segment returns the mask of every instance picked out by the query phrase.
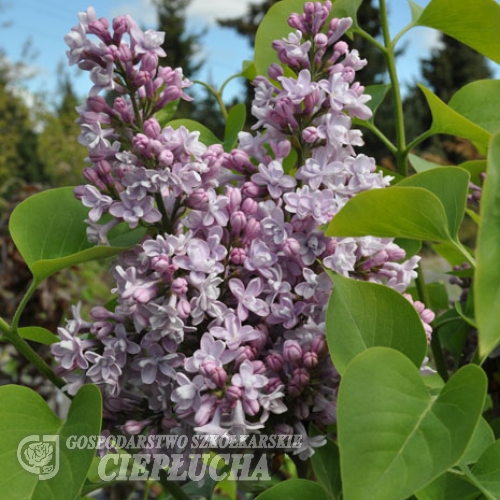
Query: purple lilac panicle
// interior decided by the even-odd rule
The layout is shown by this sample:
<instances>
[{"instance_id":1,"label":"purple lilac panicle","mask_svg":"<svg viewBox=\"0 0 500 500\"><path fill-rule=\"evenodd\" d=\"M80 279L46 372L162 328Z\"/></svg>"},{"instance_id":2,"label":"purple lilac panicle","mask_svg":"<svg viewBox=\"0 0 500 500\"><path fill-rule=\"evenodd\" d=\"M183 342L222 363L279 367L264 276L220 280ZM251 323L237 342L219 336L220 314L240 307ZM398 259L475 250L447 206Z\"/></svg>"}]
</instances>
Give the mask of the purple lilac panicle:
<instances>
[{"instance_id":1,"label":"purple lilac panicle","mask_svg":"<svg viewBox=\"0 0 500 500\"><path fill-rule=\"evenodd\" d=\"M388 238L326 238L320 228L360 191L387 187L391 179L376 171L373 159L354 151L363 143L360 131L351 129L351 117L367 118L371 115L363 87L355 81L355 73L367 63L340 38L351 25L351 19L334 19L327 23L332 2L305 3L304 13L290 16L291 35L273 43L282 64L294 70L298 77L285 77L281 65L271 65L268 78L257 76L252 112L257 120L254 134L240 132L238 148L225 154L220 144L204 146L198 132L161 126L153 114L178 98L189 99L183 90L190 85L179 69L157 66L164 34L152 31L142 32L128 15L116 18L111 25L89 8L66 38L70 63L90 72L93 86L86 104L79 108L82 144L88 146L90 166L83 172L88 184L75 189L76 196L89 208L89 239L106 244L109 230L119 224L147 228L148 237L114 261L116 304L109 310L94 306L90 323L71 320L52 349L61 373L71 382L67 389L73 392L84 382L96 382L106 396L104 401L107 426L127 432L143 421L142 432L208 432L297 431L305 436L299 456L307 459L325 439L307 437L306 423L327 426L335 422L338 375L327 352L325 337L325 312L331 284L324 267L353 278L386 284L403 293L414 276L418 258L405 260L405 252ZM293 177L286 162L293 146L299 158ZM113 89L118 95L110 105L98 93Z\"/></svg>"}]
</instances>

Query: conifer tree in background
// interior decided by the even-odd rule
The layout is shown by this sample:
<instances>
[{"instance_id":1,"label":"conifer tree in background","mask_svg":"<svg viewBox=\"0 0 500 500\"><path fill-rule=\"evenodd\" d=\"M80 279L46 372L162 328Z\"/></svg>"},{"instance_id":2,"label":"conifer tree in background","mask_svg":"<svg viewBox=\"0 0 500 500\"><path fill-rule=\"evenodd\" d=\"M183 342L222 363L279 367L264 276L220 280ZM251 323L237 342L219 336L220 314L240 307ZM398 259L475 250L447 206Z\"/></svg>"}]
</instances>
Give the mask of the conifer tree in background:
<instances>
[{"instance_id":1,"label":"conifer tree in background","mask_svg":"<svg viewBox=\"0 0 500 500\"><path fill-rule=\"evenodd\" d=\"M439 46L433 50L429 58L421 61L421 70L424 84L446 103L450 100L454 93L467 84L476 80L492 78L493 74L485 57L469 47L444 34L440 34ZM477 154L472 145L467 141L448 136L435 136L430 140L425 142L418 148L421 152L425 151L433 161L438 161L456 163L474 158ZM404 103L406 112L413 118L406 121L408 138L412 139L430 126L431 118L424 96L418 88L414 87L410 90Z\"/></svg>"}]
</instances>

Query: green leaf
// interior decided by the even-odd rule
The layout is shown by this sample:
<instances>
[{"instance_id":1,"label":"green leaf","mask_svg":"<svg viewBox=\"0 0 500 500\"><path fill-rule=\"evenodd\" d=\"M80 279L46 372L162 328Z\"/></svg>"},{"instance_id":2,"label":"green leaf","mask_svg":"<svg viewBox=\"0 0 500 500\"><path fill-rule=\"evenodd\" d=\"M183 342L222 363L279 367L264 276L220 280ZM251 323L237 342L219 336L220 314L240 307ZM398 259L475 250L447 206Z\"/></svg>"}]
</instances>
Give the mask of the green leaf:
<instances>
[{"instance_id":1,"label":"green leaf","mask_svg":"<svg viewBox=\"0 0 500 500\"><path fill-rule=\"evenodd\" d=\"M165 107L156 113L155 112L155 117L158 122L162 128L166 126L170 120L172 120L178 108L181 99L177 99L177 100L167 103Z\"/></svg>"},{"instance_id":2,"label":"green leaf","mask_svg":"<svg viewBox=\"0 0 500 500\"><path fill-rule=\"evenodd\" d=\"M447 216L449 233L454 238L456 238L463 218L468 196L470 176L468 172L458 167L441 167L441 168L419 173L408 178L400 182L397 186L402 187L408 186L425 188L433 193L437 196L443 205Z\"/></svg>"},{"instance_id":3,"label":"green leaf","mask_svg":"<svg viewBox=\"0 0 500 500\"><path fill-rule=\"evenodd\" d=\"M481 485L495 498L500 498L500 441L496 441L485 451L472 469L472 474Z\"/></svg>"},{"instance_id":4,"label":"green leaf","mask_svg":"<svg viewBox=\"0 0 500 500\"><path fill-rule=\"evenodd\" d=\"M439 30L469 46L496 62L500 64L500 32L497 28L500 24L500 5L492 0L432 0L418 19L418 25L425 26Z\"/></svg>"},{"instance_id":5,"label":"green leaf","mask_svg":"<svg viewBox=\"0 0 500 500\"><path fill-rule=\"evenodd\" d=\"M326 232L326 236L364 236L368 235L384 237L397 237L421 240L446 241L450 240L446 215L443 205L436 195L425 189L416 187L402 187L398 185L384 189L378 189L361 192L347 202L345 206L335 215Z\"/></svg>"},{"instance_id":6,"label":"green leaf","mask_svg":"<svg viewBox=\"0 0 500 500\"><path fill-rule=\"evenodd\" d=\"M495 441L495 437L493 431L487 421L481 417L475 430L471 440L464 455L460 460L460 464L472 464L478 461L483 454Z\"/></svg>"},{"instance_id":7,"label":"green leaf","mask_svg":"<svg viewBox=\"0 0 500 500\"><path fill-rule=\"evenodd\" d=\"M424 9L419 5L412 0L407 0L411 10L412 22L413 23L417 23Z\"/></svg>"},{"instance_id":8,"label":"green leaf","mask_svg":"<svg viewBox=\"0 0 500 500\"><path fill-rule=\"evenodd\" d=\"M500 250L500 132L492 137L488 159L487 175L483 187L481 202L481 221L477 241L477 264L475 282L475 315L479 328L479 355L482 360L493 350L500 341L500 324L496 316L491 312L500 310L500 261L498 257Z\"/></svg>"},{"instance_id":9,"label":"green leaf","mask_svg":"<svg viewBox=\"0 0 500 500\"><path fill-rule=\"evenodd\" d=\"M337 0L333 2L331 17L339 17L337 18L346 17L350 17L354 20L354 24L357 25L357 11L364 0Z\"/></svg>"},{"instance_id":10,"label":"green leaf","mask_svg":"<svg viewBox=\"0 0 500 500\"><path fill-rule=\"evenodd\" d=\"M449 307L449 299L447 289L445 284L441 282L435 282L427 284L427 290L429 297L431 309L436 310L447 310ZM413 300L419 300L418 289L414 286L407 288L406 293L408 293L412 296Z\"/></svg>"},{"instance_id":11,"label":"green leaf","mask_svg":"<svg viewBox=\"0 0 500 500\"><path fill-rule=\"evenodd\" d=\"M462 265L464 261L464 257L462 253L457 250L456 246L449 242L443 242L432 245L433 250L439 255L445 259L451 266L457 266Z\"/></svg>"},{"instance_id":12,"label":"green leaf","mask_svg":"<svg viewBox=\"0 0 500 500\"><path fill-rule=\"evenodd\" d=\"M372 118L369 119L373 123L374 118L376 111L385 98L391 86L390 84L379 84L377 85L370 85L365 88L365 94L371 95L372 99L366 103L371 110L373 114Z\"/></svg>"},{"instance_id":13,"label":"green leaf","mask_svg":"<svg viewBox=\"0 0 500 500\"><path fill-rule=\"evenodd\" d=\"M416 494L418 500L477 500L480 491L472 485L466 480L454 473L446 472L430 483Z\"/></svg>"},{"instance_id":14,"label":"green leaf","mask_svg":"<svg viewBox=\"0 0 500 500\"><path fill-rule=\"evenodd\" d=\"M483 183L481 179L480 174L486 172L487 164L486 160L470 160L472 161L467 161L457 166L464 169L470 173L471 177L471 182L479 186Z\"/></svg>"},{"instance_id":15,"label":"green leaf","mask_svg":"<svg viewBox=\"0 0 500 500\"><path fill-rule=\"evenodd\" d=\"M189 119L182 118L170 121L167 125L172 127L173 129L177 129L183 126L189 130L189 132L200 132L199 141L208 146L215 144L220 144L221 142L215 135L212 131L200 123L196 121Z\"/></svg>"},{"instance_id":16,"label":"green leaf","mask_svg":"<svg viewBox=\"0 0 500 500\"><path fill-rule=\"evenodd\" d=\"M274 486L266 490L257 496L255 500L328 500L326 493L320 485L312 481L301 479L289 479Z\"/></svg>"},{"instance_id":17,"label":"green leaf","mask_svg":"<svg viewBox=\"0 0 500 500\"><path fill-rule=\"evenodd\" d=\"M225 126L224 151L229 152L234 148L237 142L239 133L243 128L246 118L246 108L244 103L240 103L231 107L228 114L228 118Z\"/></svg>"},{"instance_id":18,"label":"green leaf","mask_svg":"<svg viewBox=\"0 0 500 500\"><path fill-rule=\"evenodd\" d=\"M494 133L500 130L500 80L489 79L475 81L464 86L454 94L449 102L449 106L457 112L490 133Z\"/></svg>"},{"instance_id":19,"label":"green leaf","mask_svg":"<svg viewBox=\"0 0 500 500\"><path fill-rule=\"evenodd\" d=\"M413 154L409 154L408 158L412 166L415 170L418 173L442 167L442 165L426 160Z\"/></svg>"},{"instance_id":20,"label":"green leaf","mask_svg":"<svg viewBox=\"0 0 500 500\"><path fill-rule=\"evenodd\" d=\"M22 338L44 344L49 345L55 342L59 342L60 338L48 330L44 328L36 326L26 327L18 328L18 333Z\"/></svg>"},{"instance_id":21,"label":"green leaf","mask_svg":"<svg viewBox=\"0 0 500 500\"><path fill-rule=\"evenodd\" d=\"M396 244L404 250L406 254L404 259L407 259L419 253L422 247L421 241L402 238L396 238L394 242Z\"/></svg>"},{"instance_id":22,"label":"green leaf","mask_svg":"<svg viewBox=\"0 0 500 500\"><path fill-rule=\"evenodd\" d=\"M276 52L272 47L273 40L287 38L289 33L294 31L288 24L288 18L291 13L296 12L301 13L303 10L303 6L306 0L286 0L274 4L268 11L259 26L256 34L255 43L255 56L254 54L255 67L258 75L263 75L267 76L267 70L271 64L279 62Z\"/></svg>"},{"instance_id":23,"label":"green leaf","mask_svg":"<svg viewBox=\"0 0 500 500\"><path fill-rule=\"evenodd\" d=\"M397 351L382 347L374 347L360 354L350 364L344 374L340 386L338 400L338 435L341 459L342 480L345 500L403 500L432 481L458 462L469 444L483 408L488 380L483 371L476 365L465 366L452 376L436 398L430 395L418 370L409 359Z\"/></svg>"},{"instance_id":24,"label":"green leaf","mask_svg":"<svg viewBox=\"0 0 500 500\"><path fill-rule=\"evenodd\" d=\"M424 94L432 114L432 124L429 132L436 134L443 134L456 135L470 140L476 145L480 152L485 154L490 136L489 132L460 114L446 104L428 89L419 83L418 86Z\"/></svg>"},{"instance_id":25,"label":"green leaf","mask_svg":"<svg viewBox=\"0 0 500 500\"><path fill-rule=\"evenodd\" d=\"M10 500L55 500L80 498L80 493L95 453L94 449L68 449L65 444L70 436L88 436L99 435L101 422L101 395L97 387L92 385L83 386L73 400L66 421L59 420L40 396L30 389L19 386L9 385L0 387L0 399L2 403L0 411L0 464L2 471L0 478L0 486L1 496ZM17 453L19 444L20 458L28 465L24 452L30 443L26 441L22 446L20 441L33 435L33 441L44 440L53 446L53 459L49 465L54 465L54 471L58 470L53 477L40 480L38 475L23 468L19 462ZM59 440L59 457L56 451L57 444L47 440L46 436L53 436Z\"/></svg>"},{"instance_id":26,"label":"green leaf","mask_svg":"<svg viewBox=\"0 0 500 500\"><path fill-rule=\"evenodd\" d=\"M81 202L75 199L72 187L64 187L45 191L28 198L16 207L11 216L9 223L10 232L15 244L35 278L39 282L59 270L84 262L113 256L123 251L129 246L138 242L144 233L140 231L129 231L119 236L118 245L126 241L127 246L114 246L115 241L110 239L111 246L94 246L88 242L86 232L87 225L84 221L88 216L88 208L84 207Z\"/></svg>"},{"instance_id":27,"label":"green leaf","mask_svg":"<svg viewBox=\"0 0 500 500\"><path fill-rule=\"evenodd\" d=\"M244 60L242 64L242 76L251 81L253 81L257 75L257 71L255 65L256 64L252 61Z\"/></svg>"},{"instance_id":28,"label":"green leaf","mask_svg":"<svg viewBox=\"0 0 500 500\"><path fill-rule=\"evenodd\" d=\"M427 352L427 338L420 317L410 302L399 293L387 286L350 279L330 273L334 284L327 311L326 322L327 339L332 359L337 370L342 375L350 362L356 355L373 346L391 347L403 353L419 368Z\"/></svg>"},{"instance_id":29,"label":"green leaf","mask_svg":"<svg viewBox=\"0 0 500 500\"><path fill-rule=\"evenodd\" d=\"M317 481L325 490L329 498L334 500L341 499L342 489L340 471L340 457L338 447L332 440L327 439L327 444L316 449L314 454L311 458L311 464ZM316 435L315 432L312 436Z\"/></svg>"}]
</instances>

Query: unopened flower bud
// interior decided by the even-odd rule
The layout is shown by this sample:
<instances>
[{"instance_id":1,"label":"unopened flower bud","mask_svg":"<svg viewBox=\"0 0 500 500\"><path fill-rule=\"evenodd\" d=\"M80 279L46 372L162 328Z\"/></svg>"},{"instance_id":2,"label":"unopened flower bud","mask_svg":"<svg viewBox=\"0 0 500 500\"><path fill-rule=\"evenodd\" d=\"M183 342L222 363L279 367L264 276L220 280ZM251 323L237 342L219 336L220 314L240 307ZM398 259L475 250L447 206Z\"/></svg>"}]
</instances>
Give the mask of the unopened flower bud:
<instances>
[{"instance_id":1,"label":"unopened flower bud","mask_svg":"<svg viewBox=\"0 0 500 500\"><path fill-rule=\"evenodd\" d=\"M305 128L302 132L302 136L303 140L307 143L314 143L317 139L318 141L318 135L317 128L312 126Z\"/></svg>"},{"instance_id":2,"label":"unopened flower bud","mask_svg":"<svg viewBox=\"0 0 500 500\"><path fill-rule=\"evenodd\" d=\"M318 363L318 355L315 351L310 351L303 354L303 362L304 366L308 368L312 368L316 366Z\"/></svg>"},{"instance_id":3,"label":"unopened flower bud","mask_svg":"<svg viewBox=\"0 0 500 500\"><path fill-rule=\"evenodd\" d=\"M226 389L226 393L225 394L228 399L234 400L238 400L241 398L242 394L241 388L236 386L231 386Z\"/></svg>"},{"instance_id":4,"label":"unopened flower bud","mask_svg":"<svg viewBox=\"0 0 500 500\"><path fill-rule=\"evenodd\" d=\"M285 360L289 362L293 363L297 362L302 359L302 350L300 345L297 341L293 340L285 340L283 347L283 355Z\"/></svg>"},{"instance_id":5,"label":"unopened flower bud","mask_svg":"<svg viewBox=\"0 0 500 500\"><path fill-rule=\"evenodd\" d=\"M156 139L160 133L161 132L161 128L159 123L158 122L155 118L150 118L144 122L144 131L146 135L147 136L152 139Z\"/></svg>"},{"instance_id":6,"label":"unopened flower bud","mask_svg":"<svg viewBox=\"0 0 500 500\"><path fill-rule=\"evenodd\" d=\"M244 236L246 240L250 241L256 238L259 233L261 229L261 225L260 222L255 219L249 219L246 224L244 230Z\"/></svg>"},{"instance_id":7,"label":"unopened flower bud","mask_svg":"<svg viewBox=\"0 0 500 500\"><path fill-rule=\"evenodd\" d=\"M325 338L321 336L317 336L315 337L314 337L311 343L311 347L312 351L318 354L319 356L325 353L327 347Z\"/></svg>"},{"instance_id":8,"label":"unopened flower bud","mask_svg":"<svg viewBox=\"0 0 500 500\"><path fill-rule=\"evenodd\" d=\"M190 304L187 300L183 299L181 299L177 304L177 310L181 318L184 319L188 318L191 312L191 308Z\"/></svg>"},{"instance_id":9,"label":"unopened flower bud","mask_svg":"<svg viewBox=\"0 0 500 500\"><path fill-rule=\"evenodd\" d=\"M202 189L195 189L189 196L186 201L187 207L195 209L202 209L206 204L208 200L208 195L206 191Z\"/></svg>"},{"instance_id":10,"label":"unopened flower bud","mask_svg":"<svg viewBox=\"0 0 500 500\"><path fill-rule=\"evenodd\" d=\"M276 371L276 372L281 370L283 366L284 362L283 358L280 354L276 353L271 353L265 358L265 362L268 367L272 370Z\"/></svg>"},{"instance_id":11,"label":"unopened flower bud","mask_svg":"<svg viewBox=\"0 0 500 500\"><path fill-rule=\"evenodd\" d=\"M262 191L262 189L252 181L249 181L244 183L241 189L242 195L246 197L257 198L255 197L259 196Z\"/></svg>"},{"instance_id":12,"label":"unopened flower bud","mask_svg":"<svg viewBox=\"0 0 500 500\"><path fill-rule=\"evenodd\" d=\"M231 212L239 209L242 200L241 191L237 188L233 186L228 186L226 189L226 195L229 199L229 202L227 206L228 210Z\"/></svg>"},{"instance_id":13,"label":"unopened flower bud","mask_svg":"<svg viewBox=\"0 0 500 500\"><path fill-rule=\"evenodd\" d=\"M187 293L188 288L188 284L185 278L181 277L178 277L172 282L171 287L172 292L176 294L177 295L183 295Z\"/></svg>"},{"instance_id":14,"label":"unopened flower bud","mask_svg":"<svg viewBox=\"0 0 500 500\"><path fill-rule=\"evenodd\" d=\"M245 397L242 401L243 405L243 408L246 414L250 416L256 415L259 411L260 407L258 400L250 400L246 398Z\"/></svg>"},{"instance_id":15,"label":"unopened flower bud","mask_svg":"<svg viewBox=\"0 0 500 500\"><path fill-rule=\"evenodd\" d=\"M258 209L258 204L254 199L250 198L247 198L242 202L241 207L241 211L247 215L252 215L256 213Z\"/></svg>"},{"instance_id":16,"label":"unopened flower bud","mask_svg":"<svg viewBox=\"0 0 500 500\"><path fill-rule=\"evenodd\" d=\"M328 37L323 33L319 33L314 36L314 41L318 48L323 49L327 48L328 42Z\"/></svg>"},{"instance_id":17,"label":"unopened flower bud","mask_svg":"<svg viewBox=\"0 0 500 500\"><path fill-rule=\"evenodd\" d=\"M291 380L295 380L299 385L305 386L309 384L310 380L310 376L308 371L304 368L296 368L293 372L293 379Z\"/></svg>"},{"instance_id":18,"label":"unopened flower bud","mask_svg":"<svg viewBox=\"0 0 500 500\"><path fill-rule=\"evenodd\" d=\"M299 255L300 251L300 244L296 239L292 238L287 238L283 245L283 251L286 256L291 257Z\"/></svg>"},{"instance_id":19,"label":"unopened flower bud","mask_svg":"<svg viewBox=\"0 0 500 500\"><path fill-rule=\"evenodd\" d=\"M237 211L232 213L230 217L231 233L234 236L238 236L244 228L247 222L246 217L244 213L240 211Z\"/></svg>"},{"instance_id":20,"label":"unopened flower bud","mask_svg":"<svg viewBox=\"0 0 500 500\"><path fill-rule=\"evenodd\" d=\"M210 376L210 378L216 385L217 386L221 388L224 387L225 383L227 379L227 374L223 367L219 366L218 365L213 371Z\"/></svg>"},{"instance_id":21,"label":"unopened flower bud","mask_svg":"<svg viewBox=\"0 0 500 500\"><path fill-rule=\"evenodd\" d=\"M151 424L151 420L148 419L140 421L134 420L129 420L123 425L122 425L121 429L125 434L132 435L137 435L141 433L144 429L146 427Z\"/></svg>"},{"instance_id":22,"label":"unopened flower bud","mask_svg":"<svg viewBox=\"0 0 500 500\"><path fill-rule=\"evenodd\" d=\"M282 67L278 64L277 63L273 63L269 66L268 71L268 76L273 80L278 80L278 78L284 76L284 72Z\"/></svg>"},{"instance_id":23,"label":"unopened flower bud","mask_svg":"<svg viewBox=\"0 0 500 500\"><path fill-rule=\"evenodd\" d=\"M302 400L298 400L295 406L294 411L295 416L296 416L301 420L305 420L309 418L310 412L309 406L303 401Z\"/></svg>"}]
</instances>

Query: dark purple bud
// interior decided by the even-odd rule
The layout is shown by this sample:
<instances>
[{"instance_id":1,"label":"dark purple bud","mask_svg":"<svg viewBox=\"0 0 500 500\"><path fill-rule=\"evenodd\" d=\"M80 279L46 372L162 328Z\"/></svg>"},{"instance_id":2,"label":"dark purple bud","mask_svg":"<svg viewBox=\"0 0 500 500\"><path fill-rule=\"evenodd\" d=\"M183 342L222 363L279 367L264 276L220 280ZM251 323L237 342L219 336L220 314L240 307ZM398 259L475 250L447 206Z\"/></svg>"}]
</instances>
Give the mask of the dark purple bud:
<instances>
[{"instance_id":1,"label":"dark purple bud","mask_svg":"<svg viewBox=\"0 0 500 500\"><path fill-rule=\"evenodd\" d=\"M250 400L246 398L245 397L242 401L244 410L247 415L252 416L256 415L259 411L260 407L258 400Z\"/></svg>"},{"instance_id":2,"label":"dark purple bud","mask_svg":"<svg viewBox=\"0 0 500 500\"><path fill-rule=\"evenodd\" d=\"M233 400L237 400L241 399L242 393L240 387L235 386L231 386L227 389L225 394L228 399Z\"/></svg>"},{"instance_id":3,"label":"dark purple bud","mask_svg":"<svg viewBox=\"0 0 500 500\"><path fill-rule=\"evenodd\" d=\"M287 386L287 392L293 397L299 397L303 390L303 386L298 383L295 379L294 380L293 378Z\"/></svg>"},{"instance_id":4,"label":"dark purple bud","mask_svg":"<svg viewBox=\"0 0 500 500\"><path fill-rule=\"evenodd\" d=\"M99 181L99 177L96 171L91 167L88 167L83 170L83 175L85 179L94 184L95 184Z\"/></svg>"},{"instance_id":5,"label":"dark purple bud","mask_svg":"<svg viewBox=\"0 0 500 500\"><path fill-rule=\"evenodd\" d=\"M265 358L265 362L268 367L272 370L277 372L281 370L283 366L284 362L283 358L280 354L276 353L271 353Z\"/></svg>"},{"instance_id":6,"label":"dark purple bud","mask_svg":"<svg viewBox=\"0 0 500 500\"><path fill-rule=\"evenodd\" d=\"M268 73L269 77L273 80L278 80L278 78L284 76L284 72L282 67L278 64L276 63L272 63L268 69Z\"/></svg>"},{"instance_id":7,"label":"dark purple bud","mask_svg":"<svg viewBox=\"0 0 500 500\"><path fill-rule=\"evenodd\" d=\"M326 352L327 347L325 338L321 336L317 336L312 339L311 347L312 351L316 353L320 356Z\"/></svg>"},{"instance_id":8,"label":"dark purple bud","mask_svg":"<svg viewBox=\"0 0 500 500\"><path fill-rule=\"evenodd\" d=\"M305 386L309 384L310 380L310 376L308 371L304 368L296 368L293 372L293 379L291 380L295 380L299 385Z\"/></svg>"},{"instance_id":9,"label":"dark purple bud","mask_svg":"<svg viewBox=\"0 0 500 500\"><path fill-rule=\"evenodd\" d=\"M108 105L103 97L98 95L94 95L96 96L92 96L88 97L86 102L89 109L95 113L108 112L110 109L109 105Z\"/></svg>"},{"instance_id":10,"label":"dark purple bud","mask_svg":"<svg viewBox=\"0 0 500 500\"><path fill-rule=\"evenodd\" d=\"M151 420L147 419L142 421L132 420L128 420L121 428L124 433L130 435L137 435L141 433L150 423L151 425Z\"/></svg>"},{"instance_id":11,"label":"dark purple bud","mask_svg":"<svg viewBox=\"0 0 500 500\"><path fill-rule=\"evenodd\" d=\"M297 341L293 340L285 340L283 347L283 355L285 360L292 363L295 363L302 359L302 350L300 345Z\"/></svg>"},{"instance_id":12,"label":"dark purple bud","mask_svg":"<svg viewBox=\"0 0 500 500\"><path fill-rule=\"evenodd\" d=\"M316 366L318 363L318 355L315 351L310 351L303 354L303 362L304 366L308 368L312 368Z\"/></svg>"},{"instance_id":13,"label":"dark purple bud","mask_svg":"<svg viewBox=\"0 0 500 500\"><path fill-rule=\"evenodd\" d=\"M81 200L84 195L85 191L85 186L83 185L78 185L80 186L76 186L73 190L73 193L76 199Z\"/></svg>"},{"instance_id":14,"label":"dark purple bud","mask_svg":"<svg viewBox=\"0 0 500 500\"><path fill-rule=\"evenodd\" d=\"M302 400L298 400L294 409L294 413L299 419L304 420L308 419L310 414L309 406L303 401Z\"/></svg>"}]
</instances>

